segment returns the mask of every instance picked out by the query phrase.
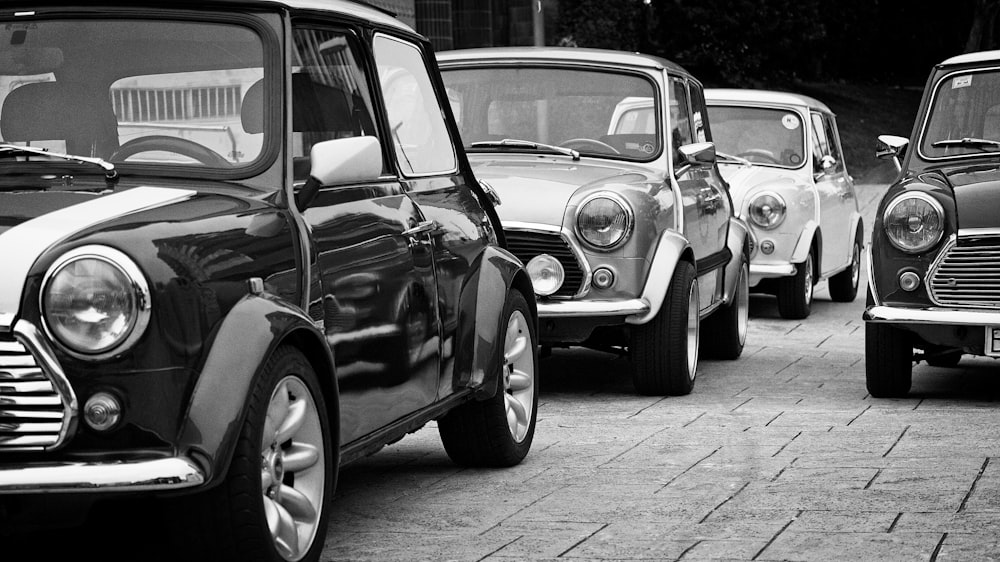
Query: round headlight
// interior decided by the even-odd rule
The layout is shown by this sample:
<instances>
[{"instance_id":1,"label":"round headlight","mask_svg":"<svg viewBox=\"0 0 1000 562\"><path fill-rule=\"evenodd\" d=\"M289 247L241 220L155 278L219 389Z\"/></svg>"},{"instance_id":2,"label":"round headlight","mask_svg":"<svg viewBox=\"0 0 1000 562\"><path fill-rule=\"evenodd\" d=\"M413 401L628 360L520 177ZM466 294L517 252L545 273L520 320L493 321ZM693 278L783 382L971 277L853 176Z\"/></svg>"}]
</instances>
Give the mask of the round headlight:
<instances>
[{"instance_id":1,"label":"round headlight","mask_svg":"<svg viewBox=\"0 0 1000 562\"><path fill-rule=\"evenodd\" d=\"M71 354L91 358L98 358L119 347L138 338L148 323L150 312L148 284L136 264L122 252L103 246L85 246L71 251L60 258L49 270L43 283L41 303L45 325L50 334Z\"/></svg>"},{"instance_id":2,"label":"round headlight","mask_svg":"<svg viewBox=\"0 0 1000 562\"><path fill-rule=\"evenodd\" d=\"M540 296L547 296L552 294L559 290L563 283L565 278L565 272L563 267L557 259L547 254L540 254L530 260L526 266L526 269L532 282L533 288L536 294Z\"/></svg>"},{"instance_id":3,"label":"round headlight","mask_svg":"<svg viewBox=\"0 0 1000 562\"><path fill-rule=\"evenodd\" d=\"M591 197L584 201L577 212L577 230L581 238L590 245L602 249L610 249L624 242L628 237L632 227L633 217L631 207L622 199L616 195L608 193L603 193Z\"/></svg>"},{"instance_id":4,"label":"round headlight","mask_svg":"<svg viewBox=\"0 0 1000 562\"><path fill-rule=\"evenodd\" d=\"M918 253L929 249L936 245L942 237L944 229L944 214L942 206L930 195L918 192L901 194L887 206L883 219L883 226L890 242L899 250L910 253Z\"/></svg>"},{"instance_id":5,"label":"round headlight","mask_svg":"<svg viewBox=\"0 0 1000 562\"><path fill-rule=\"evenodd\" d=\"M783 198L779 194L768 192L757 194L751 201L748 210L748 216L750 221L755 225L764 229L771 229L775 228L783 222L786 214L786 204Z\"/></svg>"}]
</instances>

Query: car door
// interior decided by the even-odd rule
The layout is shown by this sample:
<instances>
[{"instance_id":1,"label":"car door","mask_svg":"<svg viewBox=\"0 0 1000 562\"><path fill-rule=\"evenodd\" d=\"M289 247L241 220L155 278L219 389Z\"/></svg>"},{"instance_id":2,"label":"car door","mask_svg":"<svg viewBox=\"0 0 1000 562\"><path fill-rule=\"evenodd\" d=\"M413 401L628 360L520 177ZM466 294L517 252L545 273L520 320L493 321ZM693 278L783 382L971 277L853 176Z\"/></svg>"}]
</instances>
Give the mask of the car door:
<instances>
[{"instance_id":1,"label":"car door","mask_svg":"<svg viewBox=\"0 0 1000 562\"><path fill-rule=\"evenodd\" d=\"M437 341L439 326L433 257L420 227L426 220L416 203L410 199L395 173L386 165L381 179L364 184L324 185L303 213L315 242L312 315L321 317L326 338L334 353L340 394L341 445L346 445L433 402L439 373ZM291 77L293 166L296 183L307 179L310 147L323 140L365 135L380 137L384 146L388 141L376 124L370 74L360 60L361 40L350 31L304 23L294 25L295 61Z\"/></svg>"},{"instance_id":2,"label":"car door","mask_svg":"<svg viewBox=\"0 0 1000 562\"><path fill-rule=\"evenodd\" d=\"M692 83L692 89L697 89L698 113L692 111L687 81L680 78L671 78L669 83L670 93L670 117L675 176L681 191L684 210L684 234L690 243L696 259L702 310L721 299L722 273L727 262L726 242L731 205L726 186L716 166L692 166L685 164L677 149L686 144L708 141L707 113L699 85Z\"/></svg>"},{"instance_id":3,"label":"car door","mask_svg":"<svg viewBox=\"0 0 1000 562\"><path fill-rule=\"evenodd\" d=\"M454 363L459 324L459 301L464 284L475 261L489 242L490 222L460 169L454 141L445 112L448 102L440 82L431 71L433 58L425 46L405 38L377 34L373 41L381 94L384 101L395 159L406 193L418 203L424 215L420 228L424 229L425 242L433 253L436 266L438 307L441 315L440 353L443 368L437 395L441 399L460 387L467 386L470 381L455 379Z\"/></svg>"},{"instance_id":4,"label":"car door","mask_svg":"<svg viewBox=\"0 0 1000 562\"><path fill-rule=\"evenodd\" d=\"M821 259L821 273L824 277L844 266L849 261L853 233L849 232L852 209L856 208L853 187L847 175L842 153L830 115L811 111L813 178L819 198L820 210L820 225L823 245Z\"/></svg>"}]
</instances>

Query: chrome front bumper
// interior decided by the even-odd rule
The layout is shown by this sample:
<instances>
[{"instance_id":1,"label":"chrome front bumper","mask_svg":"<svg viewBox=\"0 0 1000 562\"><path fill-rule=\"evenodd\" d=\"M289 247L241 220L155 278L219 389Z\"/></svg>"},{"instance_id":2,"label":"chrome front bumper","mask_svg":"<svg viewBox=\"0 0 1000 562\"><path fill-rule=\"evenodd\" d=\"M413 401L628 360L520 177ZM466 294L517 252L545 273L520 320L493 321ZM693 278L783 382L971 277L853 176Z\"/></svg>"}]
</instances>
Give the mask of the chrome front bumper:
<instances>
[{"instance_id":1,"label":"chrome front bumper","mask_svg":"<svg viewBox=\"0 0 1000 562\"><path fill-rule=\"evenodd\" d=\"M966 326L1000 326L1000 311L984 311L937 307L909 308L876 305L868 308L863 314L863 319L868 322L879 323Z\"/></svg>"},{"instance_id":2,"label":"chrome front bumper","mask_svg":"<svg viewBox=\"0 0 1000 562\"><path fill-rule=\"evenodd\" d=\"M591 301L576 301L572 300L558 301L539 301L537 305L539 318L604 317L642 315L650 311L650 303L642 298L623 300Z\"/></svg>"},{"instance_id":3,"label":"chrome front bumper","mask_svg":"<svg viewBox=\"0 0 1000 562\"><path fill-rule=\"evenodd\" d=\"M187 488L205 483L205 475L195 463L184 457L101 462L0 463L0 494L53 493L133 492L163 491Z\"/></svg>"},{"instance_id":4,"label":"chrome front bumper","mask_svg":"<svg viewBox=\"0 0 1000 562\"><path fill-rule=\"evenodd\" d=\"M749 267L750 276L749 281L749 286L756 286L761 280L771 278L789 277L795 275L797 271L796 266L790 263L784 264L770 264L764 265L751 263Z\"/></svg>"}]
</instances>

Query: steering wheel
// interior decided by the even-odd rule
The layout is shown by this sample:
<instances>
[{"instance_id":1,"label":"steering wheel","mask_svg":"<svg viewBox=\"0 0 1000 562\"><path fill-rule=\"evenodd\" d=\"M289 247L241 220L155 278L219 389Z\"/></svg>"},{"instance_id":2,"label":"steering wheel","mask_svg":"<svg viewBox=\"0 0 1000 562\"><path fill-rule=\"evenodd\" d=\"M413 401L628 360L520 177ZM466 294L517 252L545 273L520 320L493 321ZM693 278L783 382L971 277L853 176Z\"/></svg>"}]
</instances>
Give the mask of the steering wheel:
<instances>
[{"instance_id":1,"label":"steering wheel","mask_svg":"<svg viewBox=\"0 0 1000 562\"><path fill-rule=\"evenodd\" d=\"M161 135L154 135L133 139L124 143L110 157L110 161L122 161L136 154L152 151L163 151L177 154L188 157L208 166L219 167L232 167L232 164L216 152L198 143L184 138Z\"/></svg>"},{"instance_id":2,"label":"steering wheel","mask_svg":"<svg viewBox=\"0 0 1000 562\"><path fill-rule=\"evenodd\" d=\"M597 148L601 151L610 151L610 153L617 155L622 154L617 149L610 145L599 140L586 138L573 138L563 142L558 146L574 149L585 149L589 148L593 149Z\"/></svg>"},{"instance_id":3,"label":"steering wheel","mask_svg":"<svg viewBox=\"0 0 1000 562\"><path fill-rule=\"evenodd\" d=\"M750 161L754 161L756 157L758 162L769 162L775 164L781 164L781 160L770 151L765 149L749 149L736 155Z\"/></svg>"}]
</instances>

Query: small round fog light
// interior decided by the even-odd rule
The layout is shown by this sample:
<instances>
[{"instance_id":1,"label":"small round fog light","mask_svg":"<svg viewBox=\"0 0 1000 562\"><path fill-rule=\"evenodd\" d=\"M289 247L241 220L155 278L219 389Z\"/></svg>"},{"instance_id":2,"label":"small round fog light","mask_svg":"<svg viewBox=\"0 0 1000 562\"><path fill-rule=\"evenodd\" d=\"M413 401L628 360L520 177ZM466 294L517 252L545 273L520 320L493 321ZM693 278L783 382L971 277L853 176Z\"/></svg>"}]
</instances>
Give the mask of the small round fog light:
<instances>
[{"instance_id":1,"label":"small round fog light","mask_svg":"<svg viewBox=\"0 0 1000 562\"><path fill-rule=\"evenodd\" d=\"M559 290L563 283L565 278L564 268L558 260L552 256L547 254L540 254L530 260L526 266L526 269L532 282L533 288L536 294L540 296L547 296L552 294Z\"/></svg>"},{"instance_id":2,"label":"small round fog light","mask_svg":"<svg viewBox=\"0 0 1000 562\"><path fill-rule=\"evenodd\" d=\"M106 431L111 429L117 425L121 417L121 407L118 399L114 396L106 392L98 392L88 399L84 408L84 418L89 426L94 429L100 431Z\"/></svg>"},{"instance_id":3,"label":"small round fog light","mask_svg":"<svg viewBox=\"0 0 1000 562\"><path fill-rule=\"evenodd\" d=\"M910 271L904 271L899 276L899 287L905 291L911 292L917 289L920 284L920 279L916 272Z\"/></svg>"},{"instance_id":4,"label":"small round fog light","mask_svg":"<svg viewBox=\"0 0 1000 562\"><path fill-rule=\"evenodd\" d=\"M615 280L615 276L612 270L605 267L601 267L594 271L592 278L592 282L593 286L599 289L606 289L612 286Z\"/></svg>"},{"instance_id":5,"label":"small round fog light","mask_svg":"<svg viewBox=\"0 0 1000 562\"><path fill-rule=\"evenodd\" d=\"M760 243L760 249L762 253L769 255L773 253L775 248L773 241L769 240L765 240Z\"/></svg>"}]
</instances>

